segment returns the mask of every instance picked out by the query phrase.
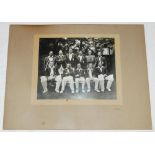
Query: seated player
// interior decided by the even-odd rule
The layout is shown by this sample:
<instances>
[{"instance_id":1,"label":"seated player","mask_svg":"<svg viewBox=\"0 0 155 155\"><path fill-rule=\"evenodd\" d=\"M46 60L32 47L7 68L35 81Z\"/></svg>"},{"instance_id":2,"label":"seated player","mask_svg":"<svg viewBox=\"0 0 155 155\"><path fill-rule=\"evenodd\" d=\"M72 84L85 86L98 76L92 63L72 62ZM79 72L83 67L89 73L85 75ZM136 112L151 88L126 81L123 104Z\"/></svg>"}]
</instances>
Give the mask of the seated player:
<instances>
[{"instance_id":1,"label":"seated player","mask_svg":"<svg viewBox=\"0 0 155 155\"><path fill-rule=\"evenodd\" d=\"M98 83L99 81L95 72L95 69L93 68L91 62L88 66L88 68L85 73L86 80L87 86L87 92L90 92L91 90L90 83L91 81L95 82L95 86L94 90L97 92L101 92L98 90Z\"/></svg>"},{"instance_id":2,"label":"seated player","mask_svg":"<svg viewBox=\"0 0 155 155\"><path fill-rule=\"evenodd\" d=\"M90 63L94 66L91 67L95 67L95 55L93 55L91 50L88 50L88 55L86 57L86 61L88 66Z\"/></svg>"},{"instance_id":3,"label":"seated player","mask_svg":"<svg viewBox=\"0 0 155 155\"><path fill-rule=\"evenodd\" d=\"M85 77L84 72L85 71L81 68L81 64L79 63L78 62L77 67L75 71L75 78L76 92L77 94L79 91L79 83L83 84L82 85L82 91L84 94L85 90L84 91L85 84L85 80L84 75Z\"/></svg>"},{"instance_id":4,"label":"seated player","mask_svg":"<svg viewBox=\"0 0 155 155\"><path fill-rule=\"evenodd\" d=\"M60 87L62 80L62 76L64 68L63 68L61 64L60 68L57 68L56 71L56 76L55 78L56 84L55 90L58 94L59 92Z\"/></svg>"},{"instance_id":5,"label":"seated player","mask_svg":"<svg viewBox=\"0 0 155 155\"><path fill-rule=\"evenodd\" d=\"M66 83L68 82L70 86L71 92L74 93L74 85L73 76L74 72L73 69L72 69L70 64L66 64L68 65L66 67L63 71L62 78L63 76L62 81L62 87L60 93L63 93L65 89Z\"/></svg>"},{"instance_id":6,"label":"seated player","mask_svg":"<svg viewBox=\"0 0 155 155\"><path fill-rule=\"evenodd\" d=\"M101 86L101 91L104 92L105 88L105 80L107 80L106 90L107 89L109 91L111 91L111 87L114 80L114 75L111 73L108 74L107 71L107 65L102 64L104 65L101 64L103 63L99 63L97 68L96 69L96 73L98 77L99 83L100 88Z\"/></svg>"},{"instance_id":7,"label":"seated player","mask_svg":"<svg viewBox=\"0 0 155 155\"><path fill-rule=\"evenodd\" d=\"M107 80L106 90L107 89L109 91L111 91L111 87L114 80L114 75L112 74L108 75L105 76L105 80Z\"/></svg>"},{"instance_id":8,"label":"seated player","mask_svg":"<svg viewBox=\"0 0 155 155\"><path fill-rule=\"evenodd\" d=\"M106 73L106 69L108 69L104 66L102 66L102 62L99 62L98 65L98 67L96 67L96 73L99 81L99 85L101 89L101 92L104 92L105 89L104 82L106 75L107 77Z\"/></svg>"}]
</instances>

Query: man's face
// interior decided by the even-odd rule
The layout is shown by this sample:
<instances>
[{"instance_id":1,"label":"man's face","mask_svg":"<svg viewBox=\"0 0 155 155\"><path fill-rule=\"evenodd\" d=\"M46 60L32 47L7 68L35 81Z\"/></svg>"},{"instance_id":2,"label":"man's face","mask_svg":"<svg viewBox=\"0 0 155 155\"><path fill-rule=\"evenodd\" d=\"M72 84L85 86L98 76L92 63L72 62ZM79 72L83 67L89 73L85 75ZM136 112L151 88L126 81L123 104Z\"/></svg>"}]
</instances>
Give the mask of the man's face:
<instances>
[{"instance_id":1,"label":"man's face","mask_svg":"<svg viewBox=\"0 0 155 155\"><path fill-rule=\"evenodd\" d=\"M70 68L70 64L66 64L68 65L65 67Z\"/></svg>"},{"instance_id":2,"label":"man's face","mask_svg":"<svg viewBox=\"0 0 155 155\"><path fill-rule=\"evenodd\" d=\"M49 54L49 56L53 56L53 51L50 51Z\"/></svg>"},{"instance_id":3,"label":"man's face","mask_svg":"<svg viewBox=\"0 0 155 155\"><path fill-rule=\"evenodd\" d=\"M61 50L59 51L59 55L62 55L63 54Z\"/></svg>"},{"instance_id":4,"label":"man's face","mask_svg":"<svg viewBox=\"0 0 155 155\"><path fill-rule=\"evenodd\" d=\"M98 56L101 56L101 52L98 52Z\"/></svg>"},{"instance_id":5,"label":"man's face","mask_svg":"<svg viewBox=\"0 0 155 155\"><path fill-rule=\"evenodd\" d=\"M92 53L90 49L88 52L88 55L91 55Z\"/></svg>"},{"instance_id":6,"label":"man's face","mask_svg":"<svg viewBox=\"0 0 155 155\"><path fill-rule=\"evenodd\" d=\"M71 54L72 53L72 49L69 49L69 53Z\"/></svg>"},{"instance_id":7,"label":"man's face","mask_svg":"<svg viewBox=\"0 0 155 155\"><path fill-rule=\"evenodd\" d=\"M78 69L81 68L81 64L77 64L77 67Z\"/></svg>"}]
</instances>

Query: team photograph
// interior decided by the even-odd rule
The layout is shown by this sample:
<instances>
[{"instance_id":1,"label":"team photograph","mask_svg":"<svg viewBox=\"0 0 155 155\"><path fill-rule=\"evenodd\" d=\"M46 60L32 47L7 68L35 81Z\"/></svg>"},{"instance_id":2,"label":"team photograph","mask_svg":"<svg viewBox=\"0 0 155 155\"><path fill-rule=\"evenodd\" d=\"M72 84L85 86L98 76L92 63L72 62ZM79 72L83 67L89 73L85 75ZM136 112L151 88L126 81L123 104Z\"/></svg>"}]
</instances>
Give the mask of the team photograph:
<instances>
[{"instance_id":1,"label":"team photograph","mask_svg":"<svg viewBox=\"0 0 155 155\"><path fill-rule=\"evenodd\" d=\"M39 49L38 72L38 79L37 98L40 99L90 99L117 99L116 92L116 82L115 59L115 42L114 38L97 38L39 38Z\"/></svg>"}]
</instances>

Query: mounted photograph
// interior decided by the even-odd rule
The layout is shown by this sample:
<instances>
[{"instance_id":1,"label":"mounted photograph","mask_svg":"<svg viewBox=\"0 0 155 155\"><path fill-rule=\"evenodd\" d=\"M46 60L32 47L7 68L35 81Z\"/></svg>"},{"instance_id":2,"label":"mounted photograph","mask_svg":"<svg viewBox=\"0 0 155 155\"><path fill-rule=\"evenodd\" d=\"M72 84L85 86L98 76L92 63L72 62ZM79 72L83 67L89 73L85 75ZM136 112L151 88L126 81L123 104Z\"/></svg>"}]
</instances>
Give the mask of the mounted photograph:
<instances>
[{"instance_id":1,"label":"mounted photograph","mask_svg":"<svg viewBox=\"0 0 155 155\"><path fill-rule=\"evenodd\" d=\"M4 129L30 130L147 130L152 128L151 119L151 114L148 82L144 26L142 25L117 25L113 24L109 25L105 24L60 24L56 25L11 25L9 33L8 61L4 118Z\"/></svg>"}]
</instances>

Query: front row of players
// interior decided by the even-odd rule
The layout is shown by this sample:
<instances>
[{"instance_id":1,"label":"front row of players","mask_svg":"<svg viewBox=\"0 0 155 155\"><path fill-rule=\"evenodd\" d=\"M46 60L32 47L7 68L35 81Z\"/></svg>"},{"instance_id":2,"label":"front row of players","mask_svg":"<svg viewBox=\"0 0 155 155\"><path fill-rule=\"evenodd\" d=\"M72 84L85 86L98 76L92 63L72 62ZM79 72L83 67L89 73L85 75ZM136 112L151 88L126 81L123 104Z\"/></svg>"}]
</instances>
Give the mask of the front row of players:
<instances>
[{"instance_id":1,"label":"front row of players","mask_svg":"<svg viewBox=\"0 0 155 155\"><path fill-rule=\"evenodd\" d=\"M100 63L99 62L98 67L94 68L93 67L91 63L89 64L87 69L85 70L81 68L81 64L79 63L77 64L77 68L74 70L69 63L66 67L65 69L61 66L57 71L56 68L54 66L53 62L50 62L50 70L51 68L50 75L48 76L41 76L41 82L43 89L43 93L46 93L48 90L47 85L47 81L54 80L56 81L56 85L55 90L57 93L63 93L65 90L66 84L68 83L70 87L72 93L74 93L74 83L75 81L76 93L80 92L79 91L79 84L83 85L82 86L82 91L84 94L85 90L85 83L87 86L87 92L89 93L91 90L91 82L93 82L95 83L94 90L97 92L104 92L105 88L105 80L107 81L106 88L109 91L111 91L111 86L114 80L113 74L108 75L106 74L106 70L102 65L102 63ZM61 85L61 90L60 88Z\"/></svg>"}]
</instances>

